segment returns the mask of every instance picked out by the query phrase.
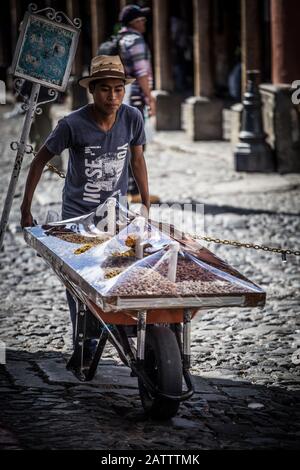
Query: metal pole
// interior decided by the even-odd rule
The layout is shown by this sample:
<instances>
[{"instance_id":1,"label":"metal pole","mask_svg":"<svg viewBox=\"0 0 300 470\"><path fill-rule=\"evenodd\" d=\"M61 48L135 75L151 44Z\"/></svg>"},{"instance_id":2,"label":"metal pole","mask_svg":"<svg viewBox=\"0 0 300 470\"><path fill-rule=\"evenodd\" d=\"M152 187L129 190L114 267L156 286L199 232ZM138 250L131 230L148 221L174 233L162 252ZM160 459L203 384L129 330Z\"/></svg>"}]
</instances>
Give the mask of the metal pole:
<instances>
[{"instance_id":1,"label":"metal pole","mask_svg":"<svg viewBox=\"0 0 300 470\"><path fill-rule=\"evenodd\" d=\"M19 176L26 147L32 122L34 115L38 99L40 88L40 84L33 83L32 88L31 94L28 107L25 118L21 136L16 158L7 193L2 214L0 225L0 250L1 250L3 243L6 228L9 218L9 216L14 196Z\"/></svg>"},{"instance_id":2,"label":"metal pole","mask_svg":"<svg viewBox=\"0 0 300 470\"><path fill-rule=\"evenodd\" d=\"M147 312L146 310L142 310L138 312L137 334L137 357L138 361L144 361L145 347L146 324L147 316Z\"/></svg>"},{"instance_id":3,"label":"metal pole","mask_svg":"<svg viewBox=\"0 0 300 470\"><path fill-rule=\"evenodd\" d=\"M185 370L190 368L191 358L191 318L192 316L191 309L186 308L185 310L184 308L184 316L183 321L184 319L183 330L183 367Z\"/></svg>"}]
</instances>

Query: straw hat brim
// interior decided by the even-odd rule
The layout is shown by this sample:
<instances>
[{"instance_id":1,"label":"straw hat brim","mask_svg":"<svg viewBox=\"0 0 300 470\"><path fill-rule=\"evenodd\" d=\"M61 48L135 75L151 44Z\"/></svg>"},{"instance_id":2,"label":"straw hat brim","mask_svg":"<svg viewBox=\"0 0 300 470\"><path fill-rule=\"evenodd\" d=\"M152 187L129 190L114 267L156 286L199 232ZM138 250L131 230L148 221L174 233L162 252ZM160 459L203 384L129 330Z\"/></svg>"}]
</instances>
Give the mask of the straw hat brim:
<instances>
[{"instance_id":1,"label":"straw hat brim","mask_svg":"<svg viewBox=\"0 0 300 470\"><path fill-rule=\"evenodd\" d=\"M113 73L111 74L108 73L105 77L90 76L84 77L78 80L78 84L83 87L86 88L88 88L90 83L94 81L98 81L102 79L109 78L118 78L125 81L125 85L127 85L133 83L135 80L135 78L132 78L124 77L124 79L119 76L114 75Z\"/></svg>"}]
</instances>

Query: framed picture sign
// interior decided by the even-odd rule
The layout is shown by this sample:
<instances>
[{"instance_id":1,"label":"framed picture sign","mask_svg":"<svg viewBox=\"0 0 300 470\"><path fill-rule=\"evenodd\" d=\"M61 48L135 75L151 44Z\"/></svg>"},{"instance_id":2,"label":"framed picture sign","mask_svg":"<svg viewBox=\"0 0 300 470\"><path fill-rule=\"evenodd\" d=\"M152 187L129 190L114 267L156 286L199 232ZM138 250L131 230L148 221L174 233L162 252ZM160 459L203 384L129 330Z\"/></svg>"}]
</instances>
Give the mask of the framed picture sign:
<instances>
[{"instance_id":1,"label":"framed picture sign","mask_svg":"<svg viewBox=\"0 0 300 470\"><path fill-rule=\"evenodd\" d=\"M77 46L79 35L79 30L74 27L62 23L58 23L41 16L27 12L24 17L12 65L12 73L16 76L60 91L64 91L67 85L71 69Z\"/></svg>"}]
</instances>

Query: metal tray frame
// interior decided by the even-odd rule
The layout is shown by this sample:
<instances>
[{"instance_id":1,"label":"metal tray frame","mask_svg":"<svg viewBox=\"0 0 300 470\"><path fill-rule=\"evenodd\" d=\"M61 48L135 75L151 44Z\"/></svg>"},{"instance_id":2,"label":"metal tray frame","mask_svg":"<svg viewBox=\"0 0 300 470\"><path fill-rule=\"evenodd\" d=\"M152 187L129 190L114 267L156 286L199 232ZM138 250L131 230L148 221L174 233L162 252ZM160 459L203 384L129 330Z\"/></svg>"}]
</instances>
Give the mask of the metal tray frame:
<instances>
[{"instance_id":1,"label":"metal tray frame","mask_svg":"<svg viewBox=\"0 0 300 470\"><path fill-rule=\"evenodd\" d=\"M200 297L162 297L154 296L150 298L136 297L132 298L128 297L117 297L113 298L103 295L90 283L69 263L61 257L45 243L43 243L43 237L46 241L48 236L44 235L44 231L39 227L34 227L24 229L24 237L27 243L37 251L50 265L54 271L66 286L70 282L76 286L77 293L83 301L87 297L105 312L110 311L152 309L159 309L164 308L168 309L183 308L196 308L200 309L228 307L264 306L265 300L265 293L254 285L253 293L250 290L244 294L226 294L221 295L205 294Z\"/></svg>"}]
</instances>

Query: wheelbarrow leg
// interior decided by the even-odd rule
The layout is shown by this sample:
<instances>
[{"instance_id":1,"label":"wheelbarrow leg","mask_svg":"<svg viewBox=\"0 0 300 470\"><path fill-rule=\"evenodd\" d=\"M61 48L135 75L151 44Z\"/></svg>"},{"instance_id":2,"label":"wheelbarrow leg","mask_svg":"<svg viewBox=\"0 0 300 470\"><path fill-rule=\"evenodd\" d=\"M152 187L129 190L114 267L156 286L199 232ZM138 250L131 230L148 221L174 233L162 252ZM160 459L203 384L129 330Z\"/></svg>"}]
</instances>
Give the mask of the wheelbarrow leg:
<instances>
[{"instance_id":1,"label":"wheelbarrow leg","mask_svg":"<svg viewBox=\"0 0 300 470\"><path fill-rule=\"evenodd\" d=\"M183 344L182 329L182 325L181 323L177 323L175 324L171 324L170 327L171 329L174 333L176 337L177 341L181 356L183 359Z\"/></svg>"},{"instance_id":2,"label":"wheelbarrow leg","mask_svg":"<svg viewBox=\"0 0 300 470\"><path fill-rule=\"evenodd\" d=\"M128 338L126 331L127 330L123 327L125 326L117 325L116 328L117 331L122 344L124 349L125 354L130 358L130 362L132 363L132 362L136 361L136 349L133 342L131 338Z\"/></svg>"},{"instance_id":3,"label":"wheelbarrow leg","mask_svg":"<svg viewBox=\"0 0 300 470\"><path fill-rule=\"evenodd\" d=\"M93 358L90 367L86 373L86 380L89 381L93 379L94 378L97 367L102 355L105 346L108 338L109 334L106 329L102 329L101 335Z\"/></svg>"},{"instance_id":4,"label":"wheelbarrow leg","mask_svg":"<svg viewBox=\"0 0 300 470\"><path fill-rule=\"evenodd\" d=\"M191 363L191 310L189 309L184 309L183 326L183 369L185 370L189 370Z\"/></svg>"},{"instance_id":5,"label":"wheelbarrow leg","mask_svg":"<svg viewBox=\"0 0 300 470\"><path fill-rule=\"evenodd\" d=\"M144 361L145 353L145 342L146 328L147 312L146 310L142 310L138 312L137 333L137 360L140 366L141 365L142 365Z\"/></svg>"},{"instance_id":6,"label":"wheelbarrow leg","mask_svg":"<svg viewBox=\"0 0 300 470\"><path fill-rule=\"evenodd\" d=\"M186 308L188 309L184 309L183 322L183 361L182 359L183 367L183 374L188 390L190 390L191 394L194 392L194 388L189 370L191 365L191 324L192 314L191 309Z\"/></svg>"},{"instance_id":7,"label":"wheelbarrow leg","mask_svg":"<svg viewBox=\"0 0 300 470\"><path fill-rule=\"evenodd\" d=\"M67 365L67 369L72 371L82 382L86 380L83 370L84 365L83 360L84 356L84 345L86 330L86 305L80 300L76 298L76 311L77 309L76 318L76 329L75 336L74 351Z\"/></svg>"}]
</instances>

